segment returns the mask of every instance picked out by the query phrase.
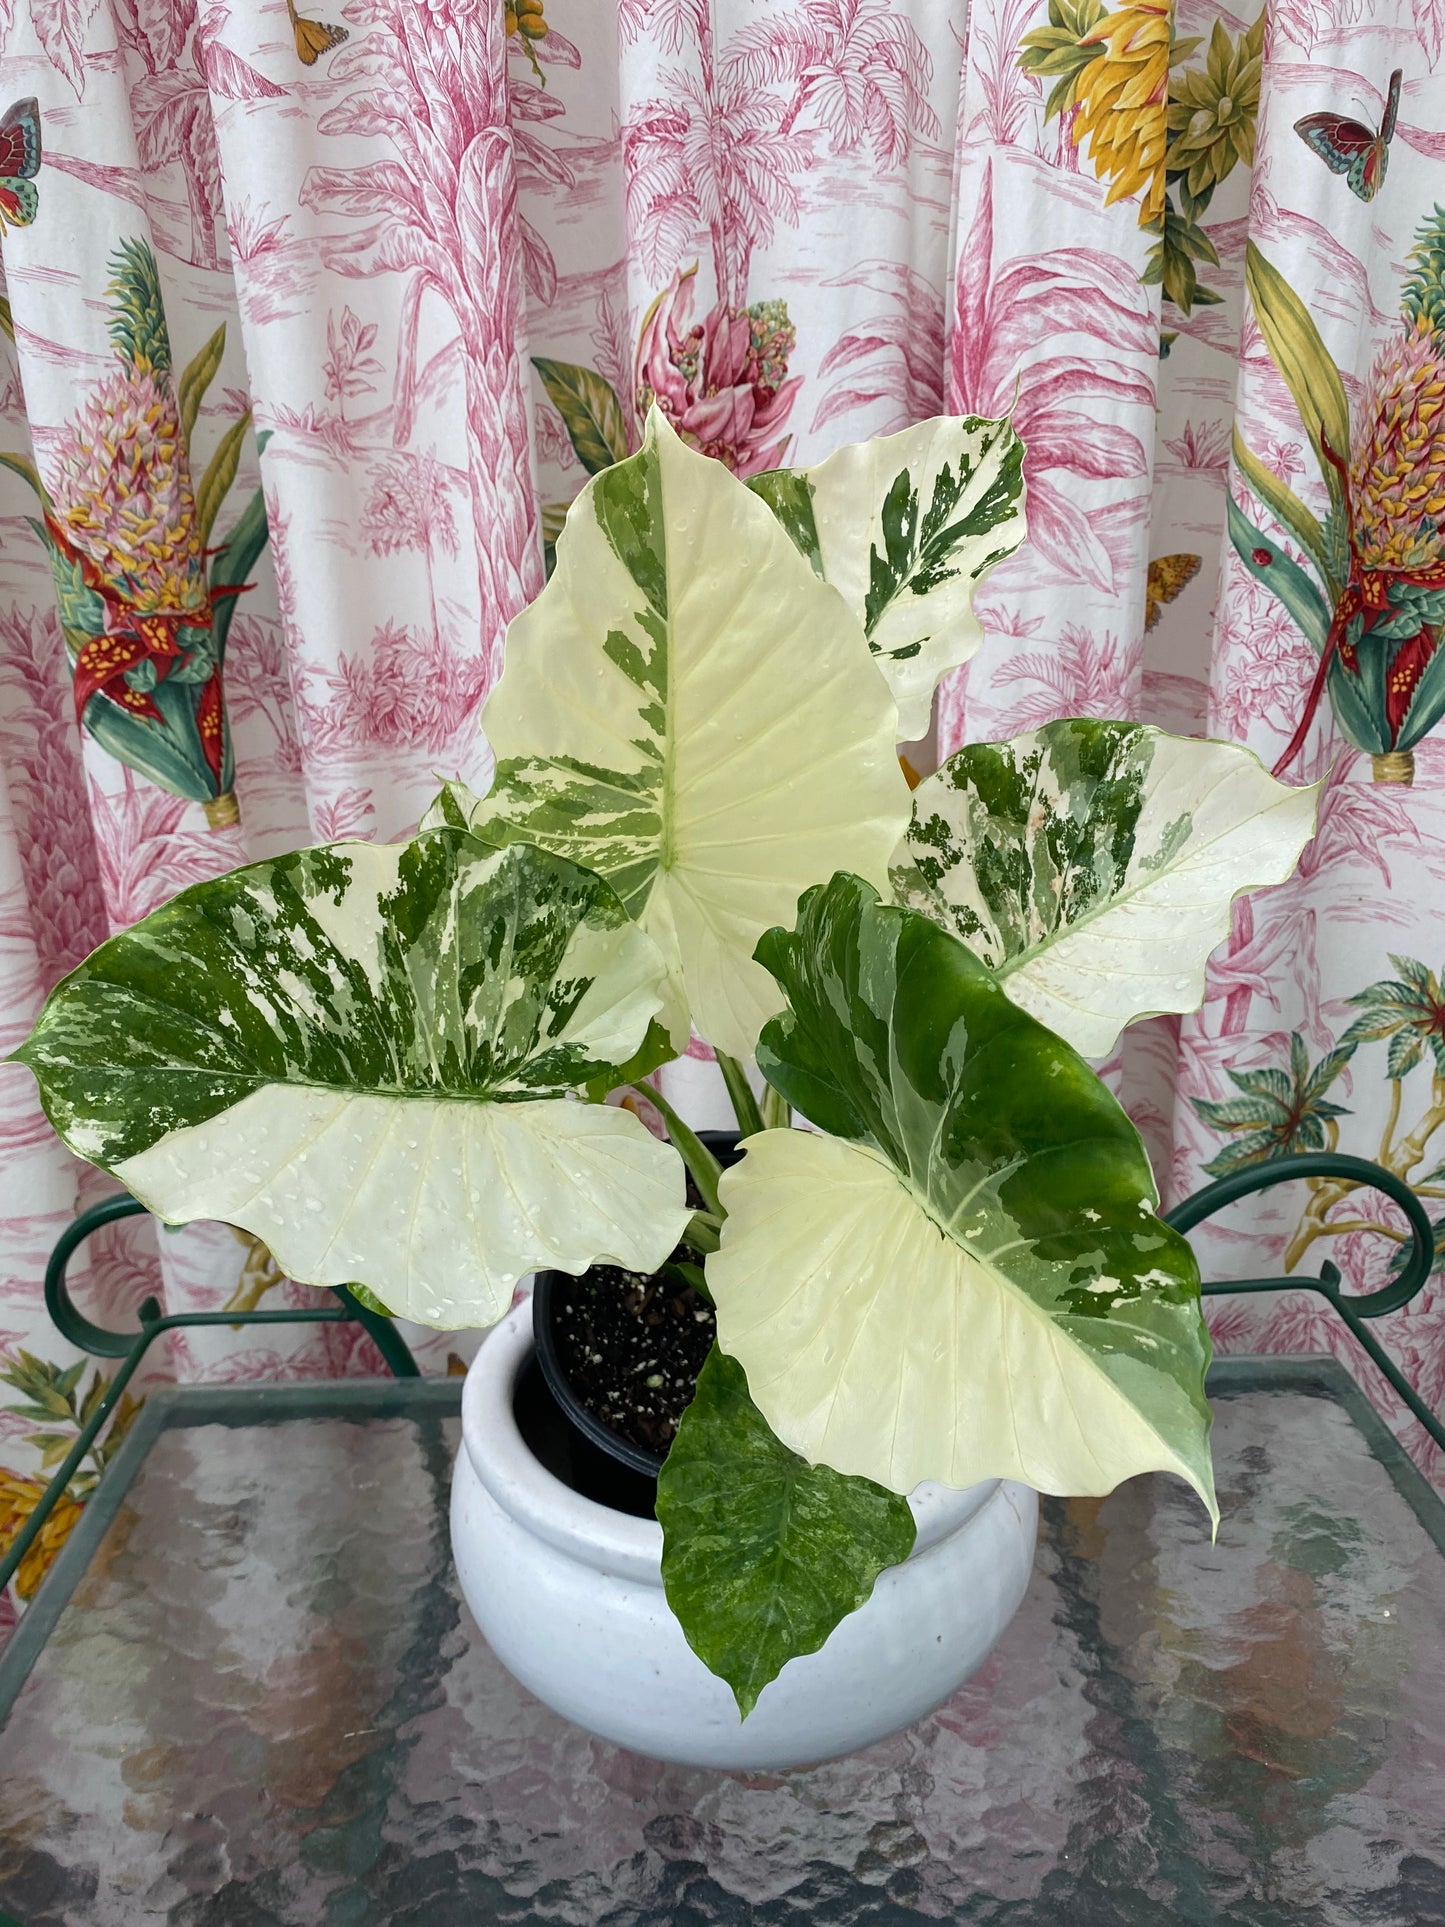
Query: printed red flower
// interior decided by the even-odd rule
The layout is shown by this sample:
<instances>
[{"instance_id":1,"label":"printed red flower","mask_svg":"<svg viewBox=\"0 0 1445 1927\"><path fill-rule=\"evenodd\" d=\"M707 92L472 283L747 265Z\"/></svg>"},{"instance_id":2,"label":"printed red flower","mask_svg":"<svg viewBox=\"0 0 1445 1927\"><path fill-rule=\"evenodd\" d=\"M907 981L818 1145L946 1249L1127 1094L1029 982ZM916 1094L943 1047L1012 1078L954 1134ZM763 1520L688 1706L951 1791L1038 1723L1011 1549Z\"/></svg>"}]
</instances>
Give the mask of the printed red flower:
<instances>
[{"instance_id":1,"label":"printed red flower","mask_svg":"<svg viewBox=\"0 0 1445 1927\"><path fill-rule=\"evenodd\" d=\"M647 313L640 333L635 366L635 398L640 415L654 402L686 443L719 460L743 479L782 464L790 437L783 430L802 379L787 376L788 361L797 339L783 301L765 301L734 309L721 300L699 325L692 322L696 266L678 272Z\"/></svg>"}]
</instances>

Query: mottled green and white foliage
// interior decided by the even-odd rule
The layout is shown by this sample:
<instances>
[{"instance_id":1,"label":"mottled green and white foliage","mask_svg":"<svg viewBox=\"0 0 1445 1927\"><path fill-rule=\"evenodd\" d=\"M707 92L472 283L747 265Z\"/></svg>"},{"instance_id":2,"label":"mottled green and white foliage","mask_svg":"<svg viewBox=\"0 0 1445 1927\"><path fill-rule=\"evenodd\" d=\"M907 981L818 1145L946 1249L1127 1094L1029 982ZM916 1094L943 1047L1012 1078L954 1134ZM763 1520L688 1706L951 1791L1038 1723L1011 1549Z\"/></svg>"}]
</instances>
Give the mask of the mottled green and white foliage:
<instances>
[{"instance_id":1,"label":"mottled green and white foliage","mask_svg":"<svg viewBox=\"0 0 1445 1927\"><path fill-rule=\"evenodd\" d=\"M220 1218L263 1238L288 1276L322 1286L358 1281L395 1312L443 1328L491 1323L506 1310L519 1277L543 1264L577 1272L599 1257L647 1271L667 1257L688 1218L681 1161L627 1112L576 1102L566 1094L637 1050L662 999L663 960L601 879L527 845L496 852L445 829L398 847L338 844L269 860L194 887L97 951L56 989L18 1057L36 1073L48 1117L73 1150L112 1171L149 1209L170 1222Z\"/></svg>"},{"instance_id":2,"label":"mottled green and white foliage","mask_svg":"<svg viewBox=\"0 0 1445 1927\"><path fill-rule=\"evenodd\" d=\"M1107 1056L1124 1026L1149 1014L1192 1010L1204 999L1206 959L1228 933L1232 900L1243 892L1284 881L1313 832L1319 787L1294 788L1275 781L1250 751L1229 743L1181 738L1126 721L1061 720L1009 742L966 746L916 789L912 825L893 862L894 900L922 911L953 931L988 965L1015 1001L1091 1058Z\"/></svg>"},{"instance_id":3,"label":"mottled green and white foliage","mask_svg":"<svg viewBox=\"0 0 1445 1927\"><path fill-rule=\"evenodd\" d=\"M776 988L751 957L758 938L771 923L792 918L800 891L841 865L885 883L889 859L908 822L909 796L894 754L896 715L887 685L838 592L816 578L762 504L720 464L687 448L654 409L641 452L598 473L571 507L549 584L509 628L504 671L482 717L498 765L490 793L469 815L474 833L494 844L525 838L602 874L664 953L673 983L664 1019L680 1049L690 1016L706 1039L735 1057L751 1056L760 1023L778 1007Z\"/></svg>"},{"instance_id":4,"label":"mottled green and white foliage","mask_svg":"<svg viewBox=\"0 0 1445 1927\"><path fill-rule=\"evenodd\" d=\"M469 832L470 819L477 809L479 800L471 789L459 779L452 778L445 781L442 788L422 816L419 826L419 833L441 828Z\"/></svg>"},{"instance_id":5,"label":"mottled green and white foliage","mask_svg":"<svg viewBox=\"0 0 1445 1927\"><path fill-rule=\"evenodd\" d=\"M790 1007L763 1029L757 1060L772 1084L828 1136L777 1130L750 1139L743 1162L721 1181L727 1217L720 1251L706 1261L722 1349L743 1365L753 1399L781 1440L808 1459L907 1493L925 1478L960 1487L993 1476L1018 1479L1048 1493L1101 1494L1135 1473L1162 1468L1185 1477L1215 1514L1203 1381L1210 1350L1189 1245L1160 1220L1149 1165L1135 1129L1101 1081L1069 1046L1015 1006L959 940L919 913L882 904L866 882L840 875L803 899L796 932L772 930L758 947Z\"/></svg>"},{"instance_id":6,"label":"mottled green and white foliage","mask_svg":"<svg viewBox=\"0 0 1445 1927\"><path fill-rule=\"evenodd\" d=\"M744 1719L765 1687L791 1658L818 1650L841 1619L867 1601L880 1571L909 1557L916 1525L906 1500L870 1481L809 1464L777 1439L752 1401L742 1367L713 1347L659 1477L656 1510L664 1535L662 1570L667 1599L697 1655L731 1686Z\"/></svg>"},{"instance_id":7,"label":"mottled green and white foliage","mask_svg":"<svg viewBox=\"0 0 1445 1927\"><path fill-rule=\"evenodd\" d=\"M971 610L974 591L990 567L1017 549L1025 536L1023 444L1009 421L939 416L890 436L844 447L813 469L769 471L747 484L769 504L801 553L822 577L839 589L861 623L898 704L900 740L922 737L928 729L933 691L940 677L975 654L983 634Z\"/></svg>"}]
</instances>

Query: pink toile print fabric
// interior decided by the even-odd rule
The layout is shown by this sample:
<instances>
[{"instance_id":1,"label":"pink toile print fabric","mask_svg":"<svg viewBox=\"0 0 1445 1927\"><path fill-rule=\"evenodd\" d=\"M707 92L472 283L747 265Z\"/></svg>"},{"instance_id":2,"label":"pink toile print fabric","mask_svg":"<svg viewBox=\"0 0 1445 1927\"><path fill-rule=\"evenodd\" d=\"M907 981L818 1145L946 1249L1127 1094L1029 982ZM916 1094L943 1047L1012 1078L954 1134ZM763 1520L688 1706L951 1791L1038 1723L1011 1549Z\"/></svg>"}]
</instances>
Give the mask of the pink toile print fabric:
<instances>
[{"instance_id":1,"label":"pink toile print fabric","mask_svg":"<svg viewBox=\"0 0 1445 1927\"><path fill-rule=\"evenodd\" d=\"M1169 1193L1284 1150L1333 1146L1385 1159L1445 1217L1445 1006L1438 936L1445 840L1445 533L1445 8L1286 0L1270 9L1167 0L584 0L257 0L0 0L0 973L2 1041L23 1037L46 990L92 946L194 880L305 840L404 835L445 776L486 784L488 753L475 725L510 616L536 591L564 508L594 470L632 450L653 400L689 440L745 476L949 410L1013 415L1026 440L1030 541L983 589L984 652L939 695L937 750L1073 714L1124 715L1246 742L1293 782L1328 776L1319 832L1296 881L1242 908L1200 1016L1128 1032L1115 1069ZM100 1182L58 1147L20 1070L0 1077L0 1356L30 1403L67 1371L38 1296L46 1253ZM1400 1218L1382 1200L1321 1186L1275 1190L1198 1235L1206 1269L1223 1277L1333 1260L1356 1287L1381 1282L1400 1248ZM149 1290L174 1307L300 1300L260 1247L217 1225L164 1234L143 1221L103 1233L79 1267L97 1314L120 1322ZM178 1342L159 1370L245 1378L374 1368L367 1343L320 1329ZM1299 1298L1225 1303L1215 1329L1226 1347L1314 1349L1343 1342L1326 1314ZM1436 1279L1389 1335L1425 1395L1445 1404L1445 1308ZM0 1412L0 1467L22 1481L40 1464L34 1419ZM450 1341L420 1338L429 1365L444 1368Z\"/></svg>"},{"instance_id":2,"label":"pink toile print fabric","mask_svg":"<svg viewBox=\"0 0 1445 1927\"><path fill-rule=\"evenodd\" d=\"M1169 1197L1282 1152L1336 1148L1385 1162L1441 1219L1445 1184L1445 1000L1438 973L1445 759L1436 726L1445 708L1445 433L1445 83L1440 70L1445 17L1438 8L1369 9L1319 0L1233 14L1211 4L1040 7L987 0L975 9L964 55L955 175L957 234L949 325L950 407L998 407L1015 380L1029 487L1030 544L991 576L983 597L987 647L943 695L940 746L1012 733L1061 714L1121 715L1246 743L1290 782L1326 778L1319 829L1293 881L1240 907L1197 1017L1147 1022L1126 1033L1115 1070ZM1404 1219L1384 1198L1319 1181L1259 1195L1193 1235L1207 1277L1259 1276L1335 1263L1352 1290L1384 1285L1399 1262ZM1360 1369L1352 1344L1321 1300L1303 1295L1227 1300L1212 1309L1216 1344L1232 1350L1338 1351ZM1380 1332L1429 1402L1445 1405L1445 1305L1439 1279ZM1404 1426L1406 1443L1437 1478L1445 1468L1420 1427ZM1377 1373L1361 1371L1388 1416L1403 1410Z\"/></svg>"}]
</instances>

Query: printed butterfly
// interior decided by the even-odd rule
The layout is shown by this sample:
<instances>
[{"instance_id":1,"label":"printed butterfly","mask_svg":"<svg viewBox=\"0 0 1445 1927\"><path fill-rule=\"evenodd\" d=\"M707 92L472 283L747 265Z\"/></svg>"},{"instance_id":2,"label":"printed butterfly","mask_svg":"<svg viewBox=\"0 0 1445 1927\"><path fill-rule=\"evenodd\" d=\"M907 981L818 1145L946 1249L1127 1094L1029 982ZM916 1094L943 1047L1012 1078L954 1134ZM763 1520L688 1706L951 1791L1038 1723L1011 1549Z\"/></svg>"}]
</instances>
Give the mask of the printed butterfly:
<instances>
[{"instance_id":1,"label":"printed butterfly","mask_svg":"<svg viewBox=\"0 0 1445 1927\"><path fill-rule=\"evenodd\" d=\"M38 101L32 97L15 102L0 119L0 235L9 227L21 228L34 221L38 208L38 193L33 183L41 163L41 134Z\"/></svg>"},{"instance_id":2,"label":"printed butterfly","mask_svg":"<svg viewBox=\"0 0 1445 1927\"><path fill-rule=\"evenodd\" d=\"M349 31L344 27L312 20L299 16L292 0L287 0L287 11L293 30L297 56L305 66L314 65L318 58L341 44L349 38Z\"/></svg>"},{"instance_id":3,"label":"printed butterfly","mask_svg":"<svg viewBox=\"0 0 1445 1927\"><path fill-rule=\"evenodd\" d=\"M1308 115L1295 122L1295 131L1335 174L1345 174L1351 191L1363 202L1371 202L1383 186L1388 168L1389 148L1396 126L1403 73L1398 68L1391 74L1383 118L1378 133L1353 119L1326 112Z\"/></svg>"},{"instance_id":4,"label":"printed butterfly","mask_svg":"<svg viewBox=\"0 0 1445 1927\"><path fill-rule=\"evenodd\" d=\"M1198 554L1176 553L1154 558L1148 564L1146 585L1145 631L1153 630L1160 619L1164 605L1176 599L1199 572L1202 559Z\"/></svg>"}]
</instances>

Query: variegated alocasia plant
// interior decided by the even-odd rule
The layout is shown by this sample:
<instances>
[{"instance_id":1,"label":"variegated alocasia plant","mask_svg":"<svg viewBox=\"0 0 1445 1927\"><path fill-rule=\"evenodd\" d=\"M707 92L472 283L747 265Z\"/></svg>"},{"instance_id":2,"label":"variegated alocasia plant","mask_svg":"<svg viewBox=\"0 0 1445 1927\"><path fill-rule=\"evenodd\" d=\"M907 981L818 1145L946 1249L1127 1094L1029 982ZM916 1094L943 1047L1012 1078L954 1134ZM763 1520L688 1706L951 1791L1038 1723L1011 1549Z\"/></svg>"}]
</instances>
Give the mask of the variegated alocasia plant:
<instances>
[{"instance_id":1,"label":"variegated alocasia plant","mask_svg":"<svg viewBox=\"0 0 1445 1927\"><path fill-rule=\"evenodd\" d=\"M695 1651L732 1686L743 1715L789 1658L815 1649L913 1544L912 1487L1009 1476L1051 1492L1098 1493L1144 1469L1176 1472L1214 1509L1203 1377L1209 1351L1190 1248L1164 1224L1139 1136L1080 1054L1108 1051L1124 1023L1195 1002L1235 894L1285 877L1313 823L1314 795L1273 782L1246 751L1120 723L1070 722L958 753L910 799L894 746L924 723L936 678L976 646L971 589L1022 536L1022 450L1009 424L944 419L746 485L682 443L654 413L641 452L597 473L569 512L550 583L510 628L505 671L484 712L497 770L483 799L448 785L412 842L390 849L345 843L264 862L196 887L103 947L56 990L22 1052L60 1134L169 1221L219 1217L252 1232L303 1283L360 1286L382 1305L441 1328L494 1321L532 1268L688 1266L715 1300L719 1335L658 1481L667 1594ZM726 1177L658 1092L673 1145L603 1098L680 1050L693 1028L718 1050L748 1143ZM771 1087L760 1111L737 1059L752 1054ZM762 1129L795 1106L818 1129ZM688 1211L683 1158L709 1208Z\"/></svg>"},{"instance_id":2,"label":"variegated alocasia plant","mask_svg":"<svg viewBox=\"0 0 1445 1927\"><path fill-rule=\"evenodd\" d=\"M663 995L663 960L602 879L527 845L496 853L449 829L401 846L333 845L257 864L193 887L95 952L52 997L18 1057L35 1071L50 1120L73 1149L109 1170L162 1219L220 1218L262 1237L287 1275L318 1285L359 1284L397 1312L440 1328L490 1323L507 1311L518 1277L544 1264L580 1271L601 1255L649 1271L671 1252L689 1218L681 1160L626 1110L569 1102L568 1092L642 1050Z\"/></svg>"},{"instance_id":3,"label":"variegated alocasia plant","mask_svg":"<svg viewBox=\"0 0 1445 1927\"><path fill-rule=\"evenodd\" d=\"M788 1011L764 1027L758 1057L766 1077L824 1133L774 1131L752 1140L741 1168L721 1182L728 1214L720 1251L707 1265L722 1348L744 1367L753 1397L782 1441L804 1456L904 1493L926 1479L961 1487L998 1475L1054 1492L1103 1493L1138 1471L1167 1468L1188 1479L1214 1512L1202 1379L1208 1351L1193 1257L1185 1240L1158 1220L1152 1177L1137 1133L1105 1086L1066 1043L1018 1008L963 945L919 913L883 904L863 880L841 875L805 896L795 932L770 931L759 953L787 995Z\"/></svg>"},{"instance_id":4,"label":"variegated alocasia plant","mask_svg":"<svg viewBox=\"0 0 1445 1927\"><path fill-rule=\"evenodd\" d=\"M768 502L799 550L822 578L837 587L860 622L897 703L900 739L922 738L928 729L934 688L942 675L968 661L982 642L982 630L972 612L973 591L988 569L1018 548L1024 536L1023 444L1007 420L938 418L866 443L846 446L812 469L768 471L751 479L748 486Z\"/></svg>"},{"instance_id":5,"label":"variegated alocasia plant","mask_svg":"<svg viewBox=\"0 0 1445 1927\"><path fill-rule=\"evenodd\" d=\"M910 803L893 748L900 737L926 729L935 681L978 646L970 597L983 572L1022 540L1022 446L1008 423L943 418L836 455L813 471L771 471L745 488L683 443L654 408L640 453L597 474L570 509L550 582L509 631L506 667L481 719L498 763L494 783L480 803L452 791L446 814L486 841L533 840L603 874L668 958L673 988L665 1018L680 1049L692 1024L721 1051L747 1057L778 999L752 952L764 929L791 916L802 889L844 867L883 885Z\"/></svg>"},{"instance_id":6,"label":"variegated alocasia plant","mask_svg":"<svg viewBox=\"0 0 1445 1927\"><path fill-rule=\"evenodd\" d=\"M912 824L892 866L893 897L937 919L970 946L1014 1000L1091 1058L1107 1056L1125 1025L1145 1015L1194 1009L1204 998L1206 959L1228 933L1231 901L1239 892L1284 881L1313 831L1319 787L1291 788L1272 779L1252 753L1233 744L1174 738L1142 725L1087 719L1057 721L1010 742L964 747L916 790Z\"/></svg>"}]
</instances>

